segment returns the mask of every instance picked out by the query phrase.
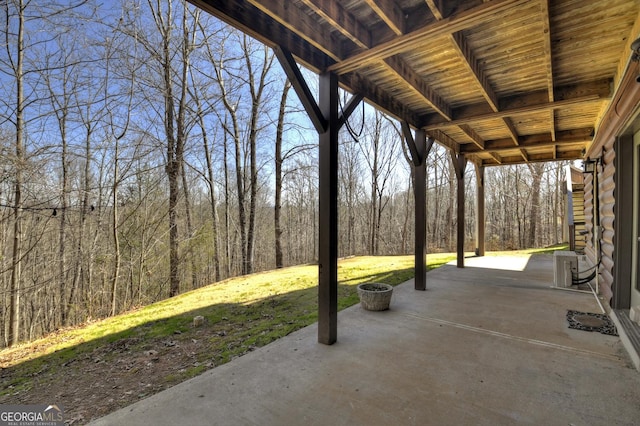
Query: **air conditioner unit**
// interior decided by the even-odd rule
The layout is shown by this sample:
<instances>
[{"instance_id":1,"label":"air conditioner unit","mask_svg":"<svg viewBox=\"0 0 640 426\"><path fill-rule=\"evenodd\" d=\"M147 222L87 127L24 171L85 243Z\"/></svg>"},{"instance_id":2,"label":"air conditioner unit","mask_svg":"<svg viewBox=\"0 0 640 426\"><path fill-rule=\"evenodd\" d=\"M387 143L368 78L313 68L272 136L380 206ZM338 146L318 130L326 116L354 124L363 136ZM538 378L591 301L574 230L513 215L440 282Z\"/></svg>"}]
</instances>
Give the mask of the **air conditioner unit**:
<instances>
[{"instance_id":1,"label":"air conditioner unit","mask_svg":"<svg viewBox=\"0 0 640 426\"><path fill-rule=\"evenodd\" d=\"M577 273L578 263L578 259L577 254L573 251L554 251L554 284L556 287L567 288L571 287L572 283L572 273Z\"/></svg>"}]
</instances>

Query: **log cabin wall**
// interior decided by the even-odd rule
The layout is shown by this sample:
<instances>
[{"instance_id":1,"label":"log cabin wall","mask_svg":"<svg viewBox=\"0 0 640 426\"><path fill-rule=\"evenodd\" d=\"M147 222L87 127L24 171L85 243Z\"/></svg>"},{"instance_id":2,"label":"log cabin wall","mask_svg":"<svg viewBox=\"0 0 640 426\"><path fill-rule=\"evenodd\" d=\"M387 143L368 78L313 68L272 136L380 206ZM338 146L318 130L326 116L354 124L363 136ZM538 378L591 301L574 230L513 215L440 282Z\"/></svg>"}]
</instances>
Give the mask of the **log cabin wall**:
<instances>
[{"instance_id":1,"label":"log cabin wall","mask_svg":"<svg viewBox=\"0 0 640 426\"><path fill-rule=\"evenodd\" d=\"M615 218L615 151L613 147L615 139L611 138L605 145L602 153L602 165L598 167L599 197L599 212L601 228L600 241L599 240L601 261L600 268L600 290L603 297L608 301L612 298L613 294L612 290L614 279L613 271L614 263L614 240L615 232L614 228Z\"/></svg>"},{"instance_id":2,"label":"log cabin wall","mask_svg":"<svg viewBox=\"0 0 640 426\"><path fill-rule=\"evenodd\" d=\"M587 151L585 159L598 160L597 175L597 208L600 224L599 238L591 256L596 263L600 259L599 278L600 292L606 302L616 309L621 309L629 303L628 294L630 290L631 250L631 233L628 228L632 220L628 205L625 210L624 203L629 203L629 197L624 195L632 184L632 150L623 154L632 144L633 122L640 108L640 84L636 78L640 73L640 64L636 62L629 62L625 72L620 79L610 105L600 122L593 142ZM596 224L592 216L591 232L588 236L592 242Z\"/></svg>"},{"instance_id":3,"label":"log cabin wall","mask_svg":"<svg viewBox=\"0 0 640 426\"><path fill-rule=\"evenodd\" d=\"M596 244L594 244L595 224L597 219L594 215L594 177L593 173L585 173L584 178L584 205L585 229L587 232L587 239L585 249L585 254L591 263L595 265L598 260L596 253Z\"/></svg>"}]
</instances>

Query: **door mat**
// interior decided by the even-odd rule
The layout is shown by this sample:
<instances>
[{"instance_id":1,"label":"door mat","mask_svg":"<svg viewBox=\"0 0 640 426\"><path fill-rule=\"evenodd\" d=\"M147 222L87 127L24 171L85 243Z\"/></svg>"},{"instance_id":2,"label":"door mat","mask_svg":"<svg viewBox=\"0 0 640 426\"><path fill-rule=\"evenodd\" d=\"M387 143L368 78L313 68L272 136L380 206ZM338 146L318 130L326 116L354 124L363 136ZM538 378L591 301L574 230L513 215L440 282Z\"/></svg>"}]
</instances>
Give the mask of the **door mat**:
<instances>
[{"instance_id":1,"label":"door mat","mask_svg":"<svg viewBox=\"0 0 640 426\"><path fill-rule=\"evenodd\" d=\"M618 335L615 325L607 315L603 314L581 312L579 311L568 310L566 318L569 323L569 328L587 331L596 331L606 335L618 336Z\"/></svg>"}]
</instances>

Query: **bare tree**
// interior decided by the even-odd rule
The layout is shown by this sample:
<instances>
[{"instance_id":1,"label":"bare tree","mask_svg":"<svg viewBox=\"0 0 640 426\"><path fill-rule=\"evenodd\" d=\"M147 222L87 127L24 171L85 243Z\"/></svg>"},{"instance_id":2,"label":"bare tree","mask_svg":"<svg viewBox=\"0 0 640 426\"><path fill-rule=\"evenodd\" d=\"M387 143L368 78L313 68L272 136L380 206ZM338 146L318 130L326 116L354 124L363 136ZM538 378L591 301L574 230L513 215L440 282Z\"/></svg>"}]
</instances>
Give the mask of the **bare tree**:
<instances>
[{"instance_id":1,"label":"bare tree","mask_svg":"<svg viewBox=\"0 0 640 426\"><path fill-rule=\"evenodd\" d=\"M15 84L15 115L13 121L15 128L15 157L13 213L14 224L13 229L13 241L11 271L9 319L7 338L9 346L17 344L20 338L20 297L22 254L22 214L23 202L22 198L23 182L23 169L26 158L24 148L24 128L26 101L24 93L25 76L24 63L26 45L24 37L25 29L26 10L27 4L22 0L18 0L5 3L6 25L5 29L7 57L6 65L10 68ZM8 39L13 32L16 36L15 40ZM13 25L18 26L14 30L11 26L13 21L17 21Z\"/></svg>"},{"instance_id":2,"label":"bare tree","mask_svg":"<svg viewBox=\"0 0 640 426\"><path fill-rule=\"evenodd\" d=\"M529 163L528 167L532 177L531 192L531 206L529 218L529 222L530 224L527 237L527 247L536 247L536 238L539 220L540 206L540 191L542 180L545 170L545 163L535 163L533 164Z\"/></svg>"},{"instance_id":3,"label":"bare tree","mask_svg":"<svg viewBox=\"0 0 640 426\"><path fill-rule=\"evenodd\" d=\"M275 189L274 212L275 248L275 262L276 268L283 268L282 238L281 218L282 202L282 186L283 172L282 167L284 159L282 153L282 143L284 130L286 107L288 93L291 87L290 81L286 79L282 92L278 116L276 137L275 144Z\"/></svg>"},{"instance_id":4,"label":"bare tree","mask_svg":"<svg viewBox=\"0 0 640 426\"><path fill-rule=\"evenodd\" d=\"M188 97L188 80L191 63L191 55L194 49L194 37L200 10L191 13L184 0L179 1L181 13L176 16L173 0L147 0L147 4L152 16L156 32L161 36L159 40L149 37L137 37L155 65L160 78L157 88L163 100L163 105L160 111L162 118L166 143L166 163L165 168L168 180L169 190L169 296L176 296L180 291L180 277L179 268L180 264L178 219L179 215L180 182L184 165L184 154L188 133L187 127ZM178 35L174 34L177 28L182 32Z\"/></svg>"}]
</instances>

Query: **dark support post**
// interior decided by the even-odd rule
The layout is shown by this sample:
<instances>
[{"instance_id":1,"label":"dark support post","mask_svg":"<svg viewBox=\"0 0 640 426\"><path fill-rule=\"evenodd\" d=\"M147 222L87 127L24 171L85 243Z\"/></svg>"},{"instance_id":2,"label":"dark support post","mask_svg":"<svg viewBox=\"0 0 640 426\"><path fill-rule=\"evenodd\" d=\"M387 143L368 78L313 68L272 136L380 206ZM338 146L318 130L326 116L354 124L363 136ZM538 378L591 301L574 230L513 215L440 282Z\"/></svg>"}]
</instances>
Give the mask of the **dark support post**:
<instances>
[{"instance_id":1,"label":"dark support post","mask_svg":"<svg viewBox=\"0 0 640 426\"><path fill-rule=\"evenodd\" d=\"M476 256L485 256L485 208L484 173L484 166L480 164L476 164L477 198L477 211L476 234Z\"/></svg>"},{"instance_id":2,"label":"dark support post","mask_svg":"<svg viewBox=\"0 0 640 426\"><path fill-rule=\"evenodd\" d=\"M415 179L414 186L415 208L415 269L414 286L415 290L426 290L426 192L426 158L421 158L420 165L414 165L414 175ZM416 147L421 157L425 156L427 141L425 130L417 130L415 140Z\"/></svg>"},{"instance_id":3,"label":"dark support post","mask_svg":"<svg viewBox=\"0 0 640 426\"><path fill-rule=\"evenodd\" d=\"M338 112L338 76L334 73L324 73L319 76L319 104L316 101L291 53L280 46L275 46L274 51L285 72L319 134L319 256L318 265L319 273L318 296L318 342L329 345L337 342L337 322L338 288L337 270L338 266L338 133L340 128L348 119L363 99L363 94L354 94L348 102L340 116Z\"/></svg>"},{"instance_id":4,"label":"dark support post","mask_svg":"<svg viewBox=\"0 0 640 426\"><path fill-rule=\"evenodd\" d=\"M467 160L463 154L456 154L452 152L451 155L457 178L457 268L464 268L464 236L465 214L465 193L464 176Z\"/></svg>"},{"instance_id":5,"label":"dark support post","mask_svg":"<svg viewBox=\"0 0 640 426\"><path fill-rule=\"evenodd\" d=\"M338 79L336 73L324 73L319 76L319 106L323 116L327 121L327 130L320 133L319 138L319 295L318 342L329 345L335 343L337 339L337 307L338 285L337 275L338 243L338 132L339 128L338 105Z\"/></svg>"},{"instance_id":6,"label":"dark support post","mask_svg":"<svg viewBox=\"0 0 640 426\"><path fill-rule=\"evenodd\" d=\"M417 130L415 140L412 134L409 124L404 120L402 123L402 129L410 154L412 162L414 181L415 217L415 267L414 288L417 290L426 290L426 160L435 140L427 137L425 131L421 129Z\"/></svg>"}]
</instances>

